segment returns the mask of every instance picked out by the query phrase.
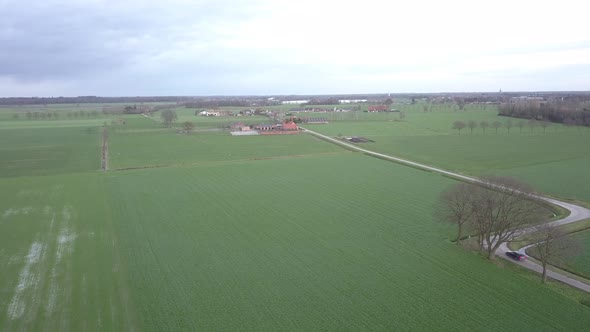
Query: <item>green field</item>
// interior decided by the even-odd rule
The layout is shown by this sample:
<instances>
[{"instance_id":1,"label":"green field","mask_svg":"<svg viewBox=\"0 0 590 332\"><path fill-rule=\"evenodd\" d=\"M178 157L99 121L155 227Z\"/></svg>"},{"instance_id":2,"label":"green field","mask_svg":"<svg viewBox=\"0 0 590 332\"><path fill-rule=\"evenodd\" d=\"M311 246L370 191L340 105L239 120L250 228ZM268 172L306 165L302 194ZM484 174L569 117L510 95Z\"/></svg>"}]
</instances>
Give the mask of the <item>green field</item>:
<instances>
[{"instance_id":1,"label":"green field","mask_svg":"<svg viewBox=\"0 0 590 332\"><path fill-rule=\"evenodd\" d=\"M590 230L580 231L568 236L572 237L582 245L582 250L579 254L574 257L567 258L565 262L559 262L557 265L566 269L570 271L574 271L578 274L590 280Z\"/></svg>"},{"instance_id":2,"label":"green field","mask_svg":"<svg viewBox=\"0 0 590 332\"><path fill-rule=\"evenodd\" d=\"M199 132L188 134L177 133L176 129L170 129L159 127L149 130L139 130L127 125L117 127L109 131L109 167L113 169L164 166L238 160L250 160L283 157L296 157L315 154L350 153L345 150L309 135L255 136L233 137L227 132ZM143 119L150 124L150 119Z\"/></svg>"},{"instance_id":3,"label":"green field","mask_svg":"<svg viewBox=\"0 0 590 332\"><path fill-rule=\"evenodd\" d=\"M590 309L570 297L538 283L453 244L454 227L433 221L432 212L439 193L453 183L452 179L351 152L310 136L234 137L218 132L178 133L142 116L124 116L125 124L108 122L110 172L99 171L102 122L93 127L86 124L68 126L67 119L56 120L51 128L26 127L27 120L8 120L0 126L0 198L0 330L104 331L225 330L585 330L590 324ZM411 122L376 121L376 140L391 125L407 125ZM416 126L400 137L419 131L438 140L429 128ZM325 130L338 126L357 126L344 119ZM208 119L207 127L215 128L220 119ZM364 122L367 131L373 126L371 119Z\"/></svg>"},{"instance_id":4,"label":"green field","mask_svg":"<svg viewBox=\"0 0 590 332\"><path fill-rule=\"evenodd\" d=\"M100 155L96 153L100 146L100 131L98 127L56 127L52 128L0 129L0 178L30 175L42 175L86 172L100 169Z\"/></svg>"},{"instance_id":5,"label":"green field","mask_svg":"<svg viewBox=\"0 0 590 332\"><path fill-rule=\"evenodd\" d=\"M430 112L425 112L409 109L404 121L384 120L390 114L371 114L363 113L359 120L347 119L335 121L326 125L308 125L307 128L332 136L361 136L375 141L361 145L365 148L402 157L456 171L474 175L493 174L515 176L528 181L544 192L567 198L573 198L590 202L590 192L586 187L576 185L590 180L587 170L590 166L590 145L586 144L590 138L590 131L586 128L569 128L554 124L544 132L542 128L523 128L521 133L518 127L511 128L510 133L504 128L500 128L497 135L494 129L488 128L484 134L481 128L476 128L471 135L469 128L464 128L460 134L452 128L452 123L457 120L467 121L471 120L492 122L497 120L503 123L508 119L497 116L492 108L488 110L450 111L441 110ZM512 119L513 124L520 120Z\"/></svg>"}]
</instances>

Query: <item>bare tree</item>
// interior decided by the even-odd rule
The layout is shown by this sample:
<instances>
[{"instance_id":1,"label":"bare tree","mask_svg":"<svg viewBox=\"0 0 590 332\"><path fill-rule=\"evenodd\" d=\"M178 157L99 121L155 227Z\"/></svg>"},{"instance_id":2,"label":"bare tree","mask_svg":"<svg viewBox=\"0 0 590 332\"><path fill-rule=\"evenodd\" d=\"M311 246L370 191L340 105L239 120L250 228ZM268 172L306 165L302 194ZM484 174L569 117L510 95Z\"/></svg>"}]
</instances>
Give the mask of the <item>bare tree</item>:
<instances>
[{"instance_id":1,"label":"bare tree","mask_svg":"<svg viewBox=\"0 0 590 332\"><path fill-rule=\"evenodd\" d=\"M504 125L506 128L508 133L510 133L510 130L513 126L512 120L508 119L510 120L507 120L504 124Z\"/></svg>"},{"instance_id":2,"label":"bare tree","mask_svg":"<svg viewBox=\"0 0 590 332\"><path fill-rule=\"evenodd\" d=\"M187 121L183 123L183 128L184 132L188 133L194 128L194 124L192 122L188 121Z\"/></svg>"},{"instance_id":3,"label":"bare tree","mask_svg":"<svg viewBox=\"0 0 590 332\"><path fill-rule=\"evenodd\" d=\"M485 131L489 126L489 122L487 121L481 121L480 124L480 126L482 129L485 136Z\"/></svg>"},{"instance_id":4,"label":"bare tree","mask_svg":"<svg viewBox=\"0 0 590 332\"><path fill-rule=\"evenodd\" d=\"M533 234L533 237L536 242L531 251L535 254L533 255L538 258L543 268L542 275L542 283L546 283L547 273L547 264L560 262L569 257L579 254L582 250L582 245L576 238L569 236L557 226L548 224L537 227L538 231Z\"/></svg>"},{"instance_id":5,"label":"bare tree","mask_svg":"<svg viewBox=\"0 0 590 332\"><path fill-rule=\"evenodd\" d=\"M473 132L473 128L474 130L477 126L477 122L473 120L469 120L467 125L470 129L471 131L471 135Z\"/></svg>"},{"instance_id":6,"label":"bare tree","mask_svg":"<svg viewBox=\"0 0 590 332\"><path fill-rule=\"evenodd\" d=\"M521 134L522 132L522 130L525 125L524 121L521 121L517 122L517 124L518 128L519 126L520 132Z\"/></svg>"},{"instance_id":7,"label":"bare tree","mask_svg":"<svg viewBox=\"0 0 590 332\"><path fill-rule=\"evenodd\" d=\"M545 133L547 128L548 127L552 124L548 121L542 121L541 120L540 125L543 129L543 133Z\"/></svg>"},{"instance_id":8,"label":"bare tree","mask_svg":"<svg viewBox=\"0 0 590 332\"><path fill-rule=\"evenodd\" d=\"M469 200L473 210L472 223L479 235L480 249L486 249L488 259L494 259L496 250L504 243L510 240L519 230L544 218L543 211L531 198L532 188L526 184L515 179L503 177L488 177L483 180L489 188L478 187Z\"/></svg>"},{"instance_id":9,"label":"bare tree","mask_svg":"<svg viewBox=\"0 0 590 332\"><path fill-rule=\"evenodd\" d=\"M172 123L176 121L177 119L177 115L176 111L169 109L165 110L163 110L161 114L161 117L164 123L167 127L171 127Z\"/></svg>"},{"instance_id":10,"label":"bare tree","mask_svg":"<svg viewBox=\"0 0 590 332\"><path fill-rule=\"evenodd\" d=\"M460 135L460 131L464 128L465 128L466 124L462 121L455 121L453 124L453 129L457 129Z\"/></svg>"},{"instance_id":11,"label":"bare tree","mask_svg":"<svg viewBox=\"0 0 590 332\"><path fill-rule=\"evenodd\" d=\"M502 123L498 121L494 121L492 124L492 127L494 127L497 135L498 132L498 129L502 127Z\"/></svg>"},{"instance_id":12,"label":"bare tree","mask_svg":"<svg viewBox=\"0 0 590 332\"><path fill-rule=\"evenodd\" d=\"M527 124L531 128L531 132L533 132L535 127L537 126L537 121L534 119L530 119Z\"/></svg>"},{"instance_id":13,"label":"bare tree","mask_svg":"<svg viewBox=\"0 0 590 332\"><path fill-rule=\"evenodd\" d=\"M451 223L456 224L458 228L456 240L456 244L459 244L461 239L464 226L470 221L473 213L472 206L470 200L476 187L474 185L466 183L459 183L441 193L435 214L438 219Z\"/></svg>"},{"instance_id":14,"label":"bare tree","mask_svg":"<svg viewBox=\"0 0 590 332\"><path fill-rule=\"evenodd\" d=\"M457 98L456 102L459 108L459 110L464 110L466 102L465 101L463 98Z\"/></svg>"}]
</instances>

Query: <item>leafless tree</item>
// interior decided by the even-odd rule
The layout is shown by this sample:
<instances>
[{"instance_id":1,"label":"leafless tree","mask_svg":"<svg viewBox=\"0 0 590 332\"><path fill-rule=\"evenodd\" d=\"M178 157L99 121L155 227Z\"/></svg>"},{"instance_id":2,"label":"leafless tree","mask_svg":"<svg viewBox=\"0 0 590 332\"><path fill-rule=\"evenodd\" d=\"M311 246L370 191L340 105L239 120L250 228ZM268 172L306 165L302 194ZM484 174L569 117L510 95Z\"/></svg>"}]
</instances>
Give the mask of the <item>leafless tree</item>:
<instances>
[{"instance_id":1,"label":"leafless tree","mask_svg":"<svg viewBox=\"0 0 590 332\"><path fill-rule=\"evenodd\" d=\"M465 106L466 103L464 99L460 98L457 98L456 102L459 108L459 110L464 110Z\"/></svg>"},{"instance_id":2,"label":"leafless tree","mask_svg":"<svg viewBox=\"0 0 590 332\"><path fill-rule=\"evenodd\" d=\"M576 123L574 119L570 118L565 118L563 122L566 127L571 127L575 126Z\"/></svg>"},{"instance_id":3,"label":"leafless tree","mask_svg":"<svg viewBox=\"0 0 590 332\"><path fill-rule=\"evenodd\" d=\"M482 129L485 136L485 131L489 126L489 122L487 121L481 121L480 124L480 126Z\"/></svg>"},{"instance_id":4,"label":"leafless tree","mask_svg":"<svg viewBox=\"0 0 590 332\"><path fill-rule=\"evenodd\" d=\"M478 187L471 197L470 202L473 211L472 218L472 225L479 235L480 249L486 249L488 259L494 259L496 250L504 243L508 241L520 230L544 218L543 210L531 199L532 188L526 184L515 179L503 177L488 177L484 180L488 188Z\"/></svg>"},{"instance_id":5,"label":"leafless tree","mask_svg":"<svg viewBox=\"0 0 590 332\"><path fill-rule=\"evenodd\" d=\"M552 124L548 121L542 121L541 120L540 125L543 129L543 133L545 133L547 128L548 127Z\"/></svg>"},{"instance_id":6,"label":"leafless tree","mask_svg":"<svg viewBox=\"0 0 590 332\"><path fill-rule=\"evenodd\" d=\"M187 121L183 123L183 128L184 132L189 133L194 127L193 123L189 121Z\"/></svg>"},{"instance_id":7,"label":"leafless tree","mask_svg":"<svg viewBox=\"0 0 590 332\"><path fill-rule=\"evenodd\" d=\"M507 120L504 124L504 125L506 128L508 133L510 133L510 130L513 126L513 124L511 120Z\"/></svg>"},{"instance_id":8,"label":"leafless tree","mask_svg":"<svg viewBox=\"0 0 590 332\"><path fill-rule=\"evenodd\" d=\"M462 121L455 121L453 124L453 129L457 129L460 135L460 131L464 128L465 128L466 124Z\"/></svg>"},{"instance_id":9,"label":"leafless tree","mask_svg":"<svg viewBox=\"0 0 590 332\"><path fill-rule=\"evenodd\" d=\"M436 218L440 220L455 224L458 226L456 241L456 244L459 244L461 239L464 226L470 221L473 213L472 206L470 200L476 188L475 185L464 183L459 183L441 193L438 206L435 210Z\"/></svg>"},{"instance_id":10,"label":"leafless tree","mask_svg":"<svg viewBox=\"0 0 590 332\"><path fill-rule=\"evenodd\" d=\"M569 236L557 226L548 224L538 226L538 229L532 236L536 243L531 250L534 256L538 258L543 268L542 275L542 283L546 283L547 273L547 265L551 263L558 263L569 257L579 254L582 250L582 245L575 237Z\"/></svg>"},{"instance_id":11,"label":"leafless tree","mask_svg":"<svg viewBox=\"0 0 590 332\"><path fill-rule=\"evenodd\" d=\"M527 124L531 128L531 132L533 132L535 127L537 126L537 121L534 119L530 119Z\"/></svg>"},{"instance_id":12,"label":"leafless tree","mask_svg":"<svg viewBox=\"0 0 590 332\"><path fill-rule=\"evenodd\" d=\"M520 132L521 134L522 132L522 130L525 125L524 121L518 121L517 124L518 128L519 126Z\"/></svg>"},{"instance_id":13,"label":"leafless tree","mask_svg":"<svg viewBox=\"0 0 590 332\"><path fill-rule=\"evenodd\" d=\"M177 115L176 111L168 109L167 110L163 110L161 114L161 117L164 123L167 127L171 127L172 123L177 120Z\"/></svg>"},{"instance_id":14,"label":"leafless tree","mask_svg":"<svg viewBox=\"0 0 590 332\"><path fill-rule=\"evenodd\" d=\"M473 132L473 128L474 130L477 126L477 122L473 120L469 120L471 121L468 121L467 125L470 129L471 131L471 135Z\"/></svg>"},{"instance_id":15,"label":"leafless tree","mask_svg":"<svg viewBox=\"0 0 590 332\"><path fill-rule=\"evenodd\" d=\"M492 124L492 127L495 128L496 134L498 133L498 129L502 127L502 123L498 121L494 121Z\"/></svg>"}]
</instances>

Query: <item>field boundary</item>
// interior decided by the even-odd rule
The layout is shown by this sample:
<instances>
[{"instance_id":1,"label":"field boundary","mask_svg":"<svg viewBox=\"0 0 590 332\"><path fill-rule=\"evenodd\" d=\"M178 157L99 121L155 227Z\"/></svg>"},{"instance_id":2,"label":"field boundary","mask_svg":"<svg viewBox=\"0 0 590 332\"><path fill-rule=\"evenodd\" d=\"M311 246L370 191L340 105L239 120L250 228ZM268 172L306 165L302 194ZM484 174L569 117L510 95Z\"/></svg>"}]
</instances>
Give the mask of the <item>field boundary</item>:
<instances>
[{"instance_id":1,"label":"field boundary","mask_svg":"<svg viewBox=\"0 0 590 332\"><path fill-rule=\"evenodd\" d=\"M384 154L365 149L304 128L300 127L304 131L330 142L335 143L344 147L365 153L367 155L394 162L423 170L435 172L455 179L489 187L490 184L481 179L456 173L439 168ZM584 207L562 201L538 194L530 194L531 197L560 207L568 210L571 213L566 217L559 220L549 222L548 225L563 225L590 218L590 210ZM547 276L562 282L586 292L590 292L590 284L584 283L560 273L548 271ZM543 267L531 261L513 261L504 254L510 250L505 242L497 251L496 255L511 262L536 272L541 273ZM520 236L535 230L534 226L517 231L516 236ZM520 252L527 247L518 249Z\"/></svg>"},{"instance_id":2,"label":"field boundary","mask_svg":"<svg viewBox=\"0 0 590 332\"><path fill-rule=\"evenodd\" d=\"M108 171L108 135L107 128L103 126L102 138L101 159L101 168L104 172Z\"/></svg>"}]
</instances>

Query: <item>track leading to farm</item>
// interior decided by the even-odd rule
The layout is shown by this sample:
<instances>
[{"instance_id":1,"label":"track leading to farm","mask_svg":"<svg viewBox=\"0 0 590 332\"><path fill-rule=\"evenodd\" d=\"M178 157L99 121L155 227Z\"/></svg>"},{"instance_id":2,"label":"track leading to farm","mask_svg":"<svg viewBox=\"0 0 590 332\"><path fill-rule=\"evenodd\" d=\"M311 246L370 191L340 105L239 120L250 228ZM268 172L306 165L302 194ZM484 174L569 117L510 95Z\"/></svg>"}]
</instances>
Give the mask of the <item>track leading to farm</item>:
<instances>
[{"instance_id":1,"label":"track leading to farm","mask_svg":"<svg viewBox=\"0 0 590 332\"><path fill-rule=\"evenodd\" d=\"M396 162L405 165L428 171L436 172L460 180L480 184L486 184L483 180L473 177L460 174L439 168L384 154L365 149L301 127L304 131L328 141L356 151L362 152L368 155ZM565 218L551 222L552 225L563 225L579 221L590 218L590 210L583 207L540 195L536 195L535 198L557 205L570 211L570 215ZM587 292L590 292L590 285L586 284L562 274L556 272L547 273L550 277ZM505 252L510 251L505 244L497 250L496 255L508 260L530 270L537 272L543 271L541 266L531 261L524 263L514 261L506 257ZM528 228L521 231L518 235L522 235L532 232L534 228Z\"/></svg>"}]
</instances>

